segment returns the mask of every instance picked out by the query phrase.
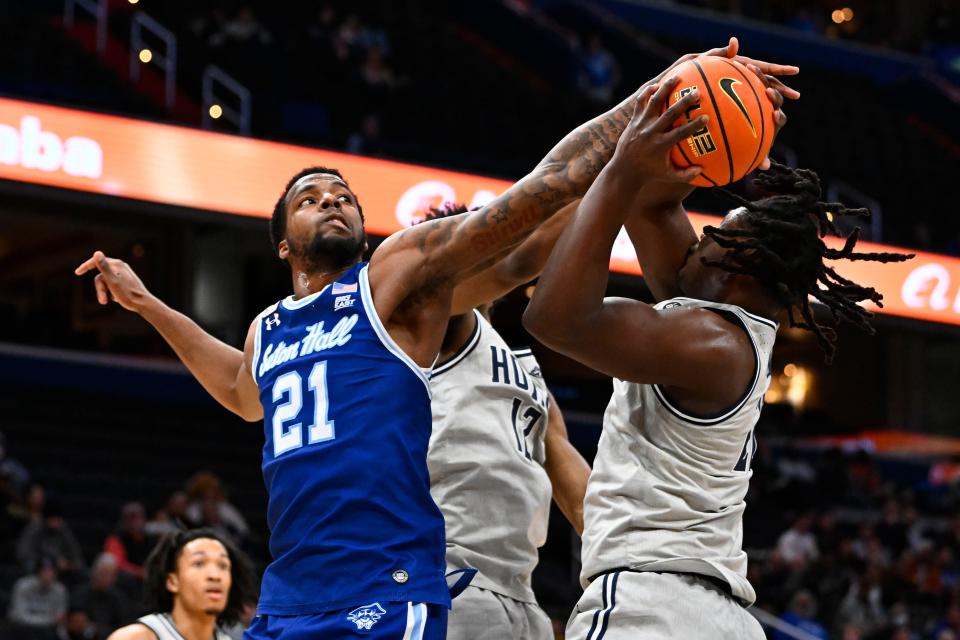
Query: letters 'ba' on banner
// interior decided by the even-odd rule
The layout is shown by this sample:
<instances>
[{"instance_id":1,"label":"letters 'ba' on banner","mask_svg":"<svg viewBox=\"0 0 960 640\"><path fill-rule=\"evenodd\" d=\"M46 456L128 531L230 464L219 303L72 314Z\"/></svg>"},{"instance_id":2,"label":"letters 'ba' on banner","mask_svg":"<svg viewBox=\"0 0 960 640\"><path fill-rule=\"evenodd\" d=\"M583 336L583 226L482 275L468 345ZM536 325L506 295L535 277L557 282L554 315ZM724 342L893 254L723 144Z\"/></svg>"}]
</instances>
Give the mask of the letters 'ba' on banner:
<instances>
[{"instance_id":1,"label":"letters 'ba' on banner","mask_svg":"<svg viewBox=\"0 0 960 640\"><path fill-rule=\"evenodd\" d=\"M314 165L336 167L343 173L363 205L369 234L388 235L422 216L427 207L452 202L482 206L509 185L508 181L414 165L360 157L346 154L7 99L0 99L0 179L19 181L237 215L267 218L287 179L302 168ZM885 308L877 311L915 319L960 325L960 259L922 252L911 262L894 264L840 261L837 269L846 277L877 288L884 294ZM611 268L622 273L640 274L636 256L624 232L614 246ZM698 233L705 224L718 222L715 216L690 214ZM857 247L864 251L901 251L895 247L864 243Z\"/></svg>"}]
</instances>

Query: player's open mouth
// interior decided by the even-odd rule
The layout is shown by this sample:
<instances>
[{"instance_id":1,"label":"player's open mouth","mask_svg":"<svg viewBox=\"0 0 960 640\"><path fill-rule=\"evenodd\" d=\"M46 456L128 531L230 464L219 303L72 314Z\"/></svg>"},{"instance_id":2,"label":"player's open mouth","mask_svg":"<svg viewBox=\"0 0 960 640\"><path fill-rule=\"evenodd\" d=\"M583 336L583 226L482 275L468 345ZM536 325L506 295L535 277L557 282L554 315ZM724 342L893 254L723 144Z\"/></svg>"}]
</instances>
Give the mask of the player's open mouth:
<instances>
[{"instance_id":1,"label":"player's open mouth","mask_svg":"<svg viewBox=\"0 0 960 640\"><path fill-rule=\"evenodd\" d=\"M343 228L344 229L349 231L349 228L346 223L345 219L335 215L327 218L323 221L323 224L334 224Z\"/></svg>"}]
</instances>

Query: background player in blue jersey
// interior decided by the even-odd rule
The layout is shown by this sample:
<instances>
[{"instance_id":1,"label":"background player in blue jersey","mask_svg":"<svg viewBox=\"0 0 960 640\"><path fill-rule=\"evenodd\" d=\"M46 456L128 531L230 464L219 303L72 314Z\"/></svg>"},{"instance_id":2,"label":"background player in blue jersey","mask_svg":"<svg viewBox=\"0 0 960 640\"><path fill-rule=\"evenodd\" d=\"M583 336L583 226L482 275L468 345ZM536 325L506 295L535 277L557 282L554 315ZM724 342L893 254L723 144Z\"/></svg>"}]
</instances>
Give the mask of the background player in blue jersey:
<instances>
[{"instance_id":1,"label":"background player in blue jersey","mask_svg":"<svg viewBox=\"0 0 960 640\"><path fill-rule=\"evenodd\" d=\"M291 267L293 295L266 309L251 325L242 352L219 341L150 294L127 264L98 252L76 270L79 275L95 269L98 300L106 305L110 298L140 314L159 331L198 380L223 406L250 421L265 419L263 470L269 496L268 516L273 561L264 574L258 617L248 632L251 638L342 638L362 632L373 638L442 638L449 599L444 578L443 520L429 493L426 460L431 418L426 374L439 351L449 317L477 305L463 289L454 305L454 290L493 263L562 206L582 196L612 154L633 109L634 96L570 133L525 177L479 211L459 217L433 221L394 234L375 251L368 264L360 261L366 247L362 210L355 194L337 170L318 167L304 170L291 179L278 202L270 226L276 252ZM680 140L694 130L686 124L676 134Z\"/></svg>"}]
</instances>

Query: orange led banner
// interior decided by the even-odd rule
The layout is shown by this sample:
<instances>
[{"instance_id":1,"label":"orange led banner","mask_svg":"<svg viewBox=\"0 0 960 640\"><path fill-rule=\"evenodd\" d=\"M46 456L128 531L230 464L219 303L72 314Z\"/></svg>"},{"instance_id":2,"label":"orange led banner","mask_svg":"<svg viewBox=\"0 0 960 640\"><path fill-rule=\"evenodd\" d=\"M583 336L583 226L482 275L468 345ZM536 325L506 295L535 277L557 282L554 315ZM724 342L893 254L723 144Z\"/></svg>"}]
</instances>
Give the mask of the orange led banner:
<instances>
[{"instance_id":1,"label":"orange led banner","mask_svg":"<svg viewBox=\"0 0 960 640\"><path fill-rule=\"evenodd\" d=\"M407 225L429 206L456 201L479 207L509 186L508 181L396 162L365 158L346 154L0 98L0 178L266 219L288 178L305 166L322 165L340 168L363 203L368 233L385 236ZM960 260L933 254L922 254L906 264L840 263L840 273L883 291L887 308L880 311L917 319L960 325ZM623 233L614 248L610 266L617 271L639 275L633 248ZM714 217L691 214L696 228L718 220ZM864 244L863 251L898 251L893 247Z\"/></svg>"}]
</instances>

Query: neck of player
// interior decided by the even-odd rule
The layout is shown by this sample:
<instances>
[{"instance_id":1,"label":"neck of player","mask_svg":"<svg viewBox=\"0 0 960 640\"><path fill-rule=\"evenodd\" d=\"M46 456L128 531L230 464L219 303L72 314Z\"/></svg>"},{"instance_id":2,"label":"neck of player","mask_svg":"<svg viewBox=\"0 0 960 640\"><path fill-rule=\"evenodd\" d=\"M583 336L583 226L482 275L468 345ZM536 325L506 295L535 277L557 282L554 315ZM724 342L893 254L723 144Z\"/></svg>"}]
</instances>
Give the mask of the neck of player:
<instances>
[{"instance_id":1,"label":"neck of player","mask_svg":"<svg viewBox=\"0 0 960 640\"><path fill-rule=\"evenodd\" d=\"M179 601L175 600L173 609L171 613L177 631L187 640L213 640L217 616L200 612L188 612Z\"/></svg>"},{"instance_id":2,"label":"neck of player","mask_svg":"<svg viewBox=\"0 0 960 640\"><path fill-rule=\"evenodd\" d=\"M356 263L352 264L331 271L312 269L300 264L292 263L291 268L293 276L293 290L295 299L299 299L310 295L320 291L328 285L334 282Z\"/></svg>"}]
</instances>

